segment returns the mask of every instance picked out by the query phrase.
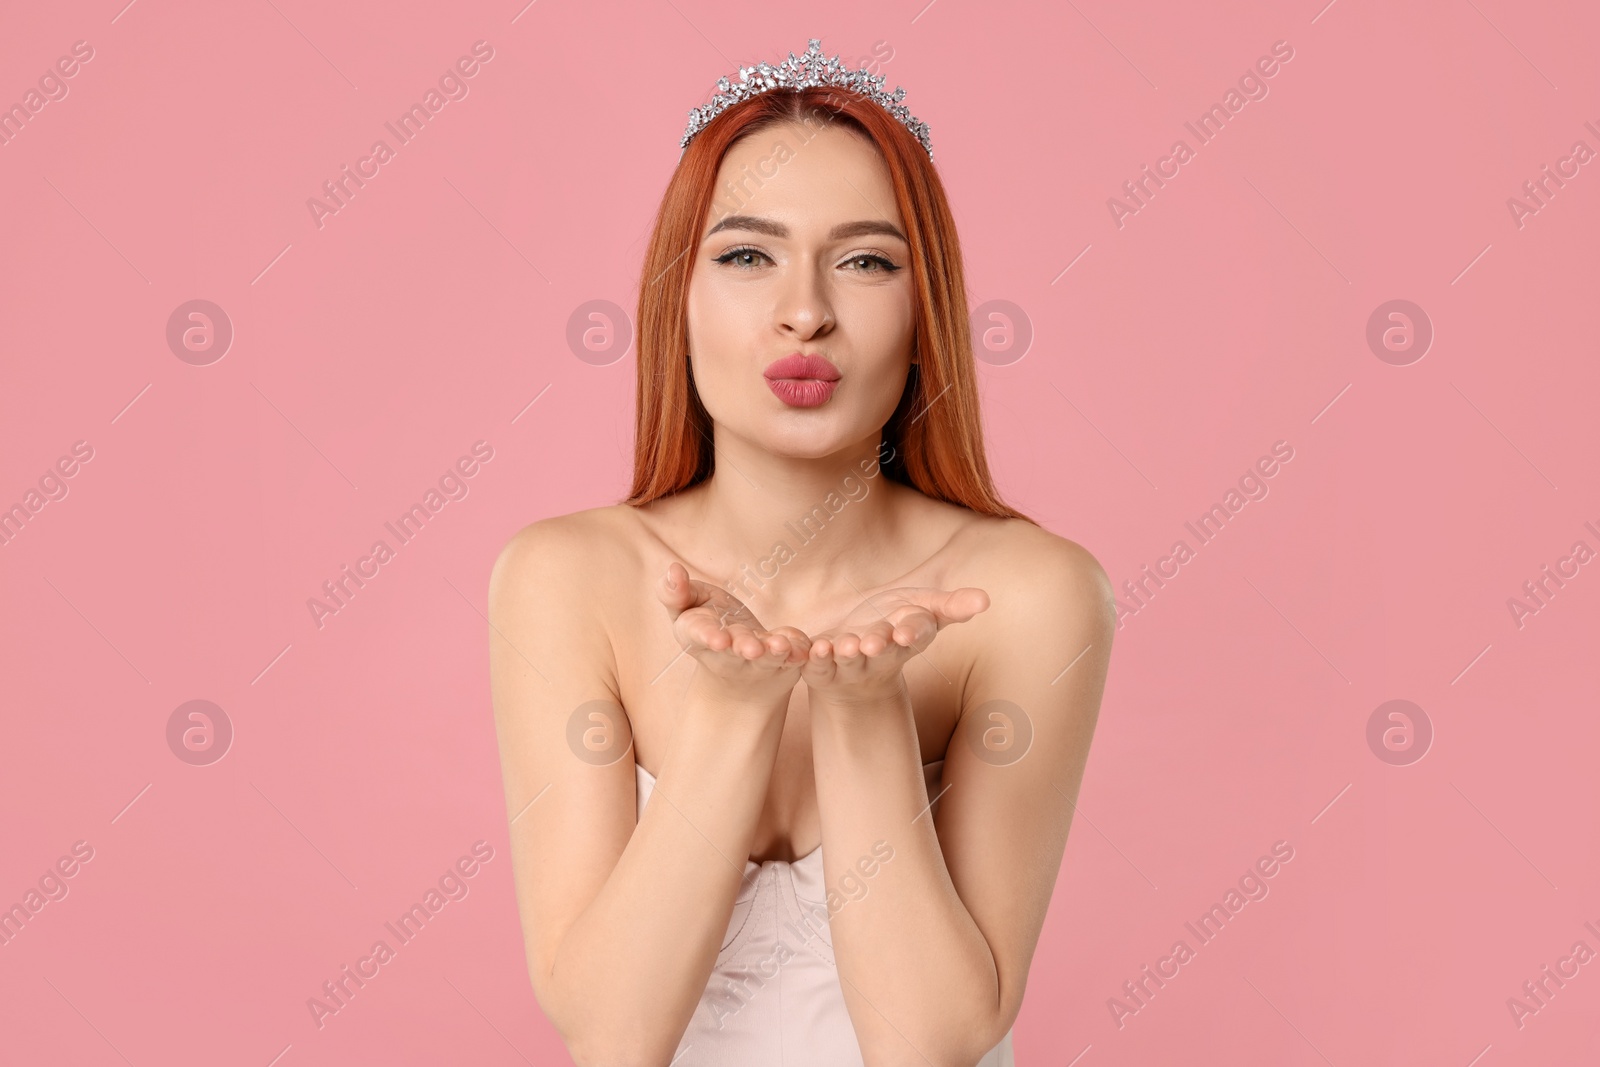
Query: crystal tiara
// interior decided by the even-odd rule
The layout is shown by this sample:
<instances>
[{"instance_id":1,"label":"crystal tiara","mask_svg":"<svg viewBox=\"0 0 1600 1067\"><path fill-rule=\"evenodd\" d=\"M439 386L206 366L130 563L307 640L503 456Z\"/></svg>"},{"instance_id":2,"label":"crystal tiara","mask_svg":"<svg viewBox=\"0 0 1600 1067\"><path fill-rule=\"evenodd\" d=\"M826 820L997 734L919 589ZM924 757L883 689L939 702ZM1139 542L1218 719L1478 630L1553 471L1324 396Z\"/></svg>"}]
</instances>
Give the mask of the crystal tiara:
<instances>
[{"instance_id":1,"label":"crystal tiara","mask_svg":"<svg viewBox=\"0 0 1600 1067\"><path fill-rule=\"evenodd\" d=\"M690 110L688 124L679 147L685 148L693 137L723 111L737 103L777 88L788 88L797 91L811 87L830 86L846 89L871 99L909 129L933 160L929 127L914 117L900 102L906 90L898 86L891 95L883 90L884 76L868 74L865 59L860 70L847 70L837 55L826 59L822 56L820 39L810 39L805 53L798 58L791 50L786 60L775 65L764 63L738 70L739 84L732 84L727 76L716 82L717 92L707 104Z\"/></svg>"}]
</instances>

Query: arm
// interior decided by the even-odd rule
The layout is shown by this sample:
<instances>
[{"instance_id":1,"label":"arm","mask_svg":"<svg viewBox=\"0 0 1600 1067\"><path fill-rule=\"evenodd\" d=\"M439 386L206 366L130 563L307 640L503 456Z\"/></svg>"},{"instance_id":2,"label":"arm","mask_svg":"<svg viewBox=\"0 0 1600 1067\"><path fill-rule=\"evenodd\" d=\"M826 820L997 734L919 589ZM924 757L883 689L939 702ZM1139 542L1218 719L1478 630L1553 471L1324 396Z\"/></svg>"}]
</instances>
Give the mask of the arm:
<instances>
[{"instance_id":1,"label":"arm","mask_svg":"<svg viewBox=\"0 0 1600 1067\"><path fill-rule=\"evenodd\" d=\"M829 888L855 870L857 881L871 868L874 842L885 842L894 854L866 883L866 894L840 908L830 921L846 1002L868 1065L905 1064L970 1067L1009 1031L1020 1008L1029 967L1056 880L1106 676L1114 621L1110 584L1091 555L1074 544L1052 537L1038 542L1006 580L993 583L995 610L966 625L982 649L969 677L950 680L963 687L962 716L949 743L943 775L946 790L934 813L921 814L928 803L911 705L899 670L888 687L874 682L835 686L812 696L813 746ZM1030 728L1027 748L1007 749ZM912 657L906 670L933 670ZM1006 700L1018 710L987 703Z\"/></svg>"},{"instance_id":2,"label":"arm","mask_svg":"<svg viewBox=\"0 0 1600 1067\"><path fill-rule=\"evenodd\" d=\"M651 800L637 825L634 756L612 671L609 639L592 609L596 569L585 554L593 539L571 519L538 522L517 534L495 563L489 597L492 691L508 810L513 868L530 974L537 999L579 1065L667 1064L698 1003L726 930L774 763L789 696L778 671L729 687L698 663ZM615 722L596 720L594 726L613 728L616 759L609 763L580 759L569 745L568 723L581 704L609 700ZM755 670L772 658L757 641ZM688 615L668 608L682 629ZM702 631L720 643L715 623Z\"/></svg>"}]
</instances>

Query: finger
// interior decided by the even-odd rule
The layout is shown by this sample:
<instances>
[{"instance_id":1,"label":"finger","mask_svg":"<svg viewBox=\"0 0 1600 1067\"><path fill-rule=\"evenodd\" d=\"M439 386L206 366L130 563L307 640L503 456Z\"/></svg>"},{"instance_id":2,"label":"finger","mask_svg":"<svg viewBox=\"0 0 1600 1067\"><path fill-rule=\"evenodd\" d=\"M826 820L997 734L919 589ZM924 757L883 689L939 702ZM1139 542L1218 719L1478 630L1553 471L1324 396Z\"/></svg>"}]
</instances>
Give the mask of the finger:
<instances>
[{"instance_id":1,"label":"finger","mask_svg":"<svg viewBox=\"0 0 1600 1067\"><path fill-rule=\"evenodd\" d=\"M679 614L700 602L693 582L684 566L674 559L669 565L657 587L657 596L674 615Z\"/></svg>"},{"instance_id":2,"label":"finger","mask_svg":"<svg viewBox=\"0 0 1600 1067\"><path fill-rule=\"evenodd\" d=\"M888 629L889 638L900 646L912 647L919 640L937 633L939 626L938 618L933 610L919 603L912 603L895 607L884 621Z\"/></svg>"},{"instance_id":3,"label":"finger","mask_svg":"<svg viewBox=\"0 0 1600 1067\"><path fill-rule=\"evenodd\" d=\"M930 644L938 633L939 625L938 619L930 612L916 612L901 620L897 629L903 636L905 646L920 652Z\"/></svg>"},{"instance_id":4,"label":"finger","mask_svg":"<svg viewBox=\"0 0 1600 1067\"><path fill-rule=\"evenodd\" d=\"M788 649L791 654L785 657L787 662L802 661L808 659L812 648L811 638L802 631L792 626L782 626L771 632L775 636L781 636L787 643Z\"/></svg>"},{"instance_id":5,"label":"finger","mask_svg":"<svg viewBox=\"0 0 1600 1067\"><path fill-rule=\"evenodd\" d=\"M720 651L728 649L734 645L734 635L729 631L704 618L696 618L689 626L688 632L691 639L709 650Z\"/></svg>"},{"instance_id":6,"label":"finger","mask_svg":"<svg viewBox=\"0 0 1600 1067\"><path fill-rule=\"evenodd\" d=\"M746 628L741 628L738 632L738 646L744 658L752 661L775 655L765 633L758 634Z\"/></svg>"},{"instance_id":7,"label":"finger","mask_svg":"<svg viewBox=\"0 0 1600 1067\"><path fill-rule=\"evenodd\" d=\"M809 686L825 685L832 681L835 673L835 665L830 654L820 654L818 650L821 645L815 641L811 648L810 658L801 666L801 675Z\"/></svg>"},{"instance_id":8,"label":"finger","mask_svg":"<svg viewBox=\"0 0 1600 1067\"><path fill-rule=\"evenodd\" d=\"M882 654L891 644L895 644L894 635L896 627L887 620L873 625L859 639L859 650L862 655L872 657Z\"/></svg>"},{"instance_id":9,"label":"finger","mask_svg":"<svg viewBox=\"0 0 1600 1067\"><path fill-rule=\"evenodd\" d=\"M984 590L973 587L964 587L948 593L936 601L935 613L940 617L940 624L966 621L990 607L990 599Z\"/></svg>"},{"instance_id":10,"label":"finger","mask_svg":"<svg viewBox=\"0 0 1600 1067\"><path fill-rule=\"evenodd\" d=\"M674 583L674 578L670 566L658 582L654 591L657 598L671 613L676 614L678 610L678 599L679 595Z\"/></svg>"},{"instance_id":11,"label":"finger","mask_svg":"<svg viewBox=\"0 0 1600 1067\"><path fill-rule=\"evenodd\" d=\"M675 633L682 633L680 641L693 643L718 652L731 646L733 635L732 631L704 609L680 613L674 622Z\"/></svg>"},{"instance_id":12,"label":"finger","mask_svg":"<svg viewBox=\"0 0 1600 1067\"><path fill-rule=\"evenodd\" d=\"M764 653L764 648L744 631L725 630L721 631L728 634L728 650L740 658L747 661L758 657Z\"/></svg>"}]
</instances>

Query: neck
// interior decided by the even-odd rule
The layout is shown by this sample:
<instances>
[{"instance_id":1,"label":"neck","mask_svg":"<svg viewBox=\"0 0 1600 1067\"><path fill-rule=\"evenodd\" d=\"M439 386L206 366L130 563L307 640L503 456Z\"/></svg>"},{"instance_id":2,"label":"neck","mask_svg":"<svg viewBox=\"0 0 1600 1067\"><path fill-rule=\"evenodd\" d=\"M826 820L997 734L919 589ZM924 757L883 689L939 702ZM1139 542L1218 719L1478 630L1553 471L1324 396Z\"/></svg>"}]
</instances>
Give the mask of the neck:
<instances>
[{"instance_id":1,"label":"neck","mask_svg":"<svg viewBox=\"0 0 1600 1067\"><path fill-rule=\"evenodd\" d=\"M897 540L898 495L904 488L888 479L879 462L891 454L876 435L825 457L800 459L781 456L724 435L717 445L716 470L699 489L691 517L715 555L706 562L723 585L762 618L764 609L814 603L865 590L880 567L875 564Z\"/></svg>"}]
</instances>

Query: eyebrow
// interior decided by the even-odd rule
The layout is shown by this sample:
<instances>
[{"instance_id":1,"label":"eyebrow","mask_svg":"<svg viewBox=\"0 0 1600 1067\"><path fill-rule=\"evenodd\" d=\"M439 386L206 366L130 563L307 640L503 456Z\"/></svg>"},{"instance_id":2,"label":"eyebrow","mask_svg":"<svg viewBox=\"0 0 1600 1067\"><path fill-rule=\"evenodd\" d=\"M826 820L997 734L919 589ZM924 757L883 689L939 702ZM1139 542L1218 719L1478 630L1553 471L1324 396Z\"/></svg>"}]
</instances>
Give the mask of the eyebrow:
<instances>
[{"instance_id":1,"label":"eyebrow","mask_svg":"<svg viewBox=\"0 0 1600 1067\"><path fill-rule=\"evenodd\" d=\"M706 233L703 240L724 229L739 229L766 234L781 239L790 237L789 229L781 223L757 216L741 215L732 215L724 218ZM862 220L836 225L829 233L827 238L831 241L873 234L891 236L910 244L902 232L889 222L881 220Z\"/></svg>"}]
</instances>

